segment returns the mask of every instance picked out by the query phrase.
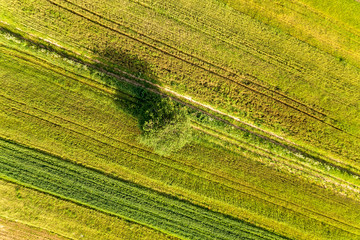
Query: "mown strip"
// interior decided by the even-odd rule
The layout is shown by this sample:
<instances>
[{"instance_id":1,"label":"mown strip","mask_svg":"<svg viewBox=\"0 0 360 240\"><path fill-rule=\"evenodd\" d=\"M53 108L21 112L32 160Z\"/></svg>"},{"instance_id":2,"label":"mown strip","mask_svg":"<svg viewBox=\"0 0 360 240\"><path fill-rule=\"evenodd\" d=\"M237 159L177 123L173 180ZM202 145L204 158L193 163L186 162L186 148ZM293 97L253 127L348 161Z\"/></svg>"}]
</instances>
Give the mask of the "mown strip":
<instances>
[{"instance_id":1,"label":"mown strip","mask_svg":"<svg viewBox=\"0 0 360 240\"><path fill-rule=\"evenodd\" d=\"M104 211L119 215L182 237L196 239L286 239L282 237L245 223L239 220L222 215L178 199L163 195L151 190L105 175L100 172L73 164L65 161L1 139L0 171L3 177L17 181L51 193L89 205Z\"/></svg>"}]
</instances>

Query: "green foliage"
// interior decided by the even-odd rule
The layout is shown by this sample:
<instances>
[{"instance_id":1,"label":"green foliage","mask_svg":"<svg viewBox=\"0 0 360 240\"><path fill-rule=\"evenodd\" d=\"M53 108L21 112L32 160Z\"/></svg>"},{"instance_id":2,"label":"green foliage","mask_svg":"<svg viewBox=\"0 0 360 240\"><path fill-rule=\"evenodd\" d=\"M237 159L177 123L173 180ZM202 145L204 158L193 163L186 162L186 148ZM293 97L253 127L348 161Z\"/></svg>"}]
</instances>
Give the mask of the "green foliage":
<instances>
[{"instance_id":1,"label":"green foliage","mask_svg":"<svg viewBox=\"0 0 360 240\"><path fill-rule=\"evenodd\" d=\"M147 94L145 101L140 112L139 124L143 133L139 139L141 143L153 148L159 155L170 155L170 153L177 151L184 147L188 143L190 142L192 137L190 121L184 108L182 108L176 104L169 98L164 98L156 96L152 94Z\"/></svg>"}]
</instances>

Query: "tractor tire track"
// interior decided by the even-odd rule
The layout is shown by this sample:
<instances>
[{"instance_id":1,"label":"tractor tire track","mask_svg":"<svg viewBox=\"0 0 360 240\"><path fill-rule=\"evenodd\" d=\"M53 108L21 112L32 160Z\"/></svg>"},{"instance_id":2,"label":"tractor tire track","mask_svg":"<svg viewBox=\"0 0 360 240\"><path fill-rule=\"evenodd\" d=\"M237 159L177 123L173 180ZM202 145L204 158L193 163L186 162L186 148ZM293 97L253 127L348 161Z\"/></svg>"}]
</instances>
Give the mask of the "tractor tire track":
<instances>
[{"instance_id":1,"label":"tractor tire track","mask_svg":"<svg viewBox=\"0 0 360 240\"><path fill-rule=\"evenodd\" d=\"M177 93L161 86L144 79L135 76L131 74L115 68L116 71L131 78L144 82L155 87L156 89L151 88L148 87L136 81L118 75L108 71L101 67L95 66L92 64L87 63L73 57L69 58L76 62L86 65L86 66L97 70L115 78L121 81L124 81L133 85L144 88L151 92L158 94L164 97L169 97L173 100L192 109L193 109L225 123L238 129L249 133L283 147L295 153L301 154L307 157L315 159L315 160L329 165L349 173L353 175L360 176L360 175L351 170L340 166L336 164L332 163L333 162L342 163L338 161L338 160L320 155L322 158L314 156L300 149L302 147L298 145L270 132L266 131L251 124L244 122L237 118L217 110L209 106L200 103L190 98L183 95ZM281 142L257 133L255 132L239 126L206 111L200 108L193 105L194 104L217 113L221 115L229 117L242 124L247 126L258 130L265 134L276 138L286 142L287 144ZM166 94L158 90L157 89L160 89L171 94ZM70 57L61 53L59 53L64 57ZM325 158L330 160L330 162L322 159ZM192 103L190 105L187 101ZM185 101L179 99L185 99ZM171 96L173 95L177 97Z\"/></svg>"},{"instance_id":2,"label":"tractor tire track","mask_svg":"<svg viewBox=\"0 0 360 240\"><path fill-rule=\"evenodd\" d=\"M355 138L360 139L360 137L347 132L340 128L336 126L326 122L326 121L307 112L297 108L289 104L278 99L265 94L253 88L222 75L216 72L182 58L174 54L168 52L155 46L138 39L111 27L107 26L104 24L91 19L73 10L60 5L50 0L45 0L50 3L69 12L85 19L95 24L126 37L134 41L138 42L172 57L181 61L210 73L216 76L229 81L249 90L255 93L271 99L284 105L292 109L302 113L309 117L321 122L322 123L339 131ZM91 13L99 18L103 18L103 17L95 13ZM214 65L213 64L203 61L204 62L210 65ZM140 35L146 36L140 33L137 33ZM201 59L197 58L200 61L202 61ZM86 8L85 11L89 11ZM236 117L232 117L233 119ZM81 8L83 7L78 7ZM197 57L192 57L195 58Z\"/></svg>"}]
</instances>

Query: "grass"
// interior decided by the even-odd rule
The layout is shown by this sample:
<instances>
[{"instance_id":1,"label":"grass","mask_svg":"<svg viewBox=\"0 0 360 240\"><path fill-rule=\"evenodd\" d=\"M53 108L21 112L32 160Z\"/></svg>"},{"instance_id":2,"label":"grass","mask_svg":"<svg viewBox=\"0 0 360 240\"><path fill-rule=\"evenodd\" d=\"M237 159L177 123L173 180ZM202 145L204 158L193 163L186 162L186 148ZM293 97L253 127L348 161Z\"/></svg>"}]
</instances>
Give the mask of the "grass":
<instances>
[{"instance_id":1,"label":"grass","mask_svg":"<svg viewBox=\"0 0 360 240\"><path fill-rule=\"evenodd\" d=\"M226 0L225 2L230 6L239 11L248 14L262 22L264 22L282 30L303 41L337 57L340 62L346 62L359 67L358 63L359 57L357 50L359 44L358 15L356 14L360 9L358 2L349 0L343 1L318 1L308 0L275 2L271 1L263 1L260 5L254 1L247 1L246 6L242 0Z\"/></svg>"},{"instance_id":2,"label":"grass","mask_svg":"<svg viewBox=\"0 0 360 240\"><path fill-rule=\"evenodd\" d=\"M16 226L12 227L15 232L22 230L19 234L24 239L31 239L21 234L30 235L32 231L39 232L45 237L47 233L40 229L45 229L50 232L60 234L56 239L122 239L176 239L175 237L171 237L160 232L124 219L100 212L63 199L12 183L1 179L0 184L1 205L0 203L0 216L10 220L17 220ZM5 225L5 231L8 226ZM27 229L31 226L31 230Z\"/></svg>"},{"instance_id":3,"label":"grass","mask_svg":"<svg viewBox=\"0 0 360 240\"><path fill-rule=\"evenodd\" d=\"M60 236L43 230L31 227L27 225L16 222L14 222L4 219L0 219L0 233L1 239L5 240L18 239L46 239L44 238L51 240L62 240L67 238L65 238Z\"/></svg>"},{"instance_id":4,"label":"grass","mask_svg":"<svg viewBox=\"0 0 360 240\"><path fill-rule=\"evenodd\" d=\"M295 238L309 239L316 236L333 236L338 234L338 228L357 232L352 225L357 222L357 213L351 210L358 206L356 202L333 194L320 188L296 179L290 179L288 174L280 173L255 162L259 156L241 151L234 152L234 148L225 148L208 141L208 137L199 137L199 141L187 147L182 151L168 158L163 158L136 144L137 128L136 120L119 107L114 99L109 87L104 90L84 84L90 80L82 77L70 78L54 73L49 65L39 65L40 61L17 51L3 48L2 71L2 81L4 88L2 95L3 109L1 134L6 137L66 158L125 178L167 193L173 194L218 211L223 212ZM346 211L342 204L345 200L349 206ZM70 76L75 76L70 71L63 71ZM27 79L26 83L21 83L22 79ZM326 213L329 218L320 215ZM20 61L19 56L26 59ZM308 214L315 218L309 219ZM201 170L206 166L207 171ZM280 198L274 202L275 197ZM264 190L272 195L267 195ZM324 198L329 200L324 202Z\"/></svg>"},{"instance_id":5,"label":"grass","mask_svg":"<svg viewBox=\"0 0 360 240\"><path fill-rule=\"evenodd\" d=\"M189 238L214 239L212 238L225 239L243 238L254 239L285 239L232 218L227 217L182 201L159 194L154 191L110 177L96 171L92 170L66 162L60 159L9 143L2 142L1 171L2 176L20 183L72 200L97 209L127 218L177 236Z\"/></svg>"},{"instance_id":6,"label":"grass","mask_svg":"<svg viewBox=\"0 0 360 240\"><path fill-rule=\"evenodd\" d=\"M234 9L216 1L122 1L43 0L39 1L1 1L0 16L11 25L2 23L0 40L1 120L0 134L4 147L3 168L6 178L29 184L49 193L77 201L99 210L118 214L180 236L205 236L233 237L222 231L230 226L218 224L225 229L211 230L207 224L199 223L198 229L187 228L181 210L171 213L168 207L165 215L175 222L162 221L161 217L146 217L145 213L160 214L159 206L174 201L178 207L186 203L204 213L220 212L231 217L229 221L246 222L268 231L296 239L356 239L360 233L358 212L353 210L359 208L359 127L357 102L359 98L358 69L353 60L357 57L349 49L335 46L347 43L333 41L334 45L326 45L315 32L326 28L335 36L343 34L355 27L354 22L342 20L347 27L343 32L337 32L337 27L322 26L315 21L314 10L319 9L334 17L334 11L315 4L300 20L305 23L314 20L318 27L310 33L315 39L307 40L303 29L294 29L271 10L263 11L253 2L241 8L233 2L228 2ZM166 158L137 142L140 133L138 109L144 105L140 88L147 86L140 77L181 93L262 128L252 128L202 107L187 107L194 134L194 141ZM111 186L116 183L101 174L109 174L135 183L136 191L151 188L152 199L173 196L155 205L137 205L138 209L115 193L107 195L111 201L107 202L101 195L114 192ZM306 5L285 1L290 9L296 8L294 19L299 18ZM60 186L59 181L71 183L79 179L79 193ZM67 168L84 173L85 178L68 175ZM28 175L12 169L26 166L34 171ZM134 212L126 212L114 202L119 202ZM286 138L280 139L260 129L271 131ZM265 2L270 10L279 6L272 2ZM87 182L93 176L104 183ZM161 88L151 88L153 92L164 94ZM136 198L138 203L148 198Z\"/></svg>"},{"instance_id":7,"label":"grass","mask_svg":"<svg viewBox=\"0 0 360 240\"><path fill-rule=\"evenodd\" d=\"M278 133L303 146L341 160L345 163L357 166L358 152L357 153L359 128L357 103L359 88L357 79L359 75L357 67L340 63L336 58L268 26L264 25L245 15L237 13L215 2L208 1L203 5L190 1L186 1L187 8L180 7L171 2L156 5L151 2L117 3L110 1L101 2L93 1L85 6L83 1L61 2L45 0L32 6L29 2L23 12L16 10L25 8L20 1L6 2L6 12L2 13L4 19L22 27L28 31L42 36L41 32L46 28L50 37L54 38L64 46L90 55L108 63L119 65L124 64L124 59L118 57L123 51L148 63L152 77L163 84L188 95L262 127ZM190 8L199 9L204 8L197 22ZM120 11L127 20L119 17L111 9L105 14L110 4L114 11ZM235 30L224 29L224 33L218 29L224 25L235 26ZM31 29L23 21L31 21ZM135 24L146 20L147 25ZM149 31L152 29L162 29L158 31Z\"/></svg>"}]
</instances>

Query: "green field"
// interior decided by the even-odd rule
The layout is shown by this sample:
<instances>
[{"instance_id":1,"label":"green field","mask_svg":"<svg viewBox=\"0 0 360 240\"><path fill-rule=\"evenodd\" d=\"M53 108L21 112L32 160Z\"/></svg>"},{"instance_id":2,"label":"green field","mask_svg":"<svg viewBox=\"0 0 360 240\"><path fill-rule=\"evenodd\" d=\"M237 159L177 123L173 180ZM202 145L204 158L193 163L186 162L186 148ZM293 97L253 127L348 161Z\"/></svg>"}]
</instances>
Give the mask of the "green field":
<instances>
[{"instance_id":1,"label":"green field","mask_svg":"<svg viewBox=\"0 0 360 240\"><path fill-rule=\"evenodd\" d=\"M1 145L3 155L1 159L1 173L3 177L15 180L62 197L76 201L114 215L119 215L180 237L202 239L232 239L237 237L248 239L284 239L252 226L193 205L155 192L105 175L96 171L72 164L55 157L43 154L34 150L25 148L3 141Z\"/></svg>"},{"instance_id":2,"label":"green field","mask_svg":"<svg viewBox=\"0 0 360 240\"><path fill-rule=\"evenodd\" d=\"M356 10L360 3L348 1L323 3L314 1L266 1L262 3L237 1L152 1L42 0L38 1L0 0L0 154L1 200L8 208L0 208L0 218L17 221L61 237L76 239L152 239L160 238L209 239L360 239L360 233L360 106L360 87L357 45L358 31ZM175 109L182 109L191 129L186 145L179 150L165 155L141 142L145 108L158 112L157 105L161 101ZM39 202L45 211L52 211L47 219L56 219L56 224L48 223L40 209L30 202ZM22 215L15 212L21 202L32 205ZM173 138L167 138L169 146L175 146ZM14 187L18 196L25 194L28 198L14 197ZM73 209L68 216L63 208ZM92 214L98 216L89 223Z\"/></svg>"},{"instance_id":3,"label":"green field","mask_svg":"<svg viewBox=\"0 0 360 240\"><path fill-rule=\"evenodd\" d=\"M5 222L15 223L7 220L0 220L3 227L0 232L3 239L11 239L18 237L17 239L33 239L28 237L33 235L47 239L76 239L82 236L86 239L102 239L100 238L112 239L178 239L141 225L125 220L121 218L97 211L57 197L1 180L1 214L7 219L16 219L16 226L9 226ZM30 232L27 228L33 229ZM22 208L22 211L17 210ZM38 234L31 234L34 232ZM50 238L49 235L54 237Z\"/></svg>"}]
</instances>

